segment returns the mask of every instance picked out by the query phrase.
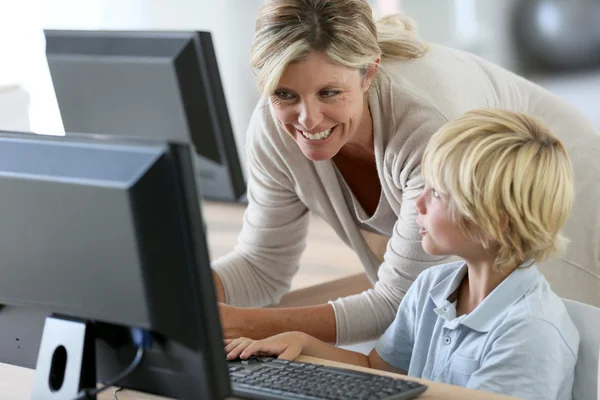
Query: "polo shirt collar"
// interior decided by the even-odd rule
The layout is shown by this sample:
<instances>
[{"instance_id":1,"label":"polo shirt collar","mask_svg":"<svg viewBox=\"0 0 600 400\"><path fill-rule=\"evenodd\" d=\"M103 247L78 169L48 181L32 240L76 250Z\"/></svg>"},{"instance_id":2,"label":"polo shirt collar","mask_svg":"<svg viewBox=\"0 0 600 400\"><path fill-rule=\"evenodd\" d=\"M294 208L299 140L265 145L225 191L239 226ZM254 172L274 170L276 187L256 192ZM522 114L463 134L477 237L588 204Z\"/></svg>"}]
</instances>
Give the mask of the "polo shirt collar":
<instances>
[{"instance_id":1,"label":"polo shirt collar","mask_svg":"<svg viewBox=\"0 0 600 400\"><path fill-rule=\"evenodd\" d=\"M429 294L435 304L437 308L439 308L445 305L449 296L456 291L467 273L468 268L465 262L452 273L432 288L429 292Z\"/></svg>"},{"instance_id":2,"label":"polo shirt collar","mask_svg":"<svg viewBox=\"0 0 600 400\"><path fill-rule=\"evenodd\" d=\"M533 287L538 284L542 277L541 274L535 265L529 266L521 266L517 268L508 276L470 313L460 319L460 323L474 330L481 332L486 332L493 327L498 319L503 317L504 312ZM456 291L467 272L467 265L465 263L454 272L431 289L429 293L437 308L446 304L449 296Z\"/></svg>"}]
</instances>

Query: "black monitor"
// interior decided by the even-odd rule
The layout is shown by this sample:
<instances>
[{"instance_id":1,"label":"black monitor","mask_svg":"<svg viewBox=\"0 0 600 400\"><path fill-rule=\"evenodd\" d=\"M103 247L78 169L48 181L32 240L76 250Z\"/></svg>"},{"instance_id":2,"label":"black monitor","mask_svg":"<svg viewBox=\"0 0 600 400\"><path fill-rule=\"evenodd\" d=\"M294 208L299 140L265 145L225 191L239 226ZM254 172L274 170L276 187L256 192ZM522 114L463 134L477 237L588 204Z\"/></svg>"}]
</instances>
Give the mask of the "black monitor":
<instances>
[{"instance_id":1,"label":"black monitor","mask_svg":"<svg viewBox=\"0 0 600 400\"><path fill-rule=\"evenodd\" d=\"M191 142L197 151L196 174L202 185L204 199L223 201L244 201L245 184L222 86L210 32L113 31L45 30L47 59L64 127L67 132L136 136Z\"/></svg>"},{"instance_id":2,"label":"black monitor","mask_svg":"<svg viewBox=\"0 0 600 400\"><path fill-rule=\"evenodd\" d=\"M49 136L1 132L0 137L0 213L2 220L0 227L0 362L36 369L34 399L72 399L86 387L95 387L96 382L111 382L123 387L181 399L223 399L231 393L208 254L192 165L191 146L160 140L128 140L111 136ZM130 374L118 382L109 381L131 366L132 360L139 362Z\"/></svg>"}]
</instances>

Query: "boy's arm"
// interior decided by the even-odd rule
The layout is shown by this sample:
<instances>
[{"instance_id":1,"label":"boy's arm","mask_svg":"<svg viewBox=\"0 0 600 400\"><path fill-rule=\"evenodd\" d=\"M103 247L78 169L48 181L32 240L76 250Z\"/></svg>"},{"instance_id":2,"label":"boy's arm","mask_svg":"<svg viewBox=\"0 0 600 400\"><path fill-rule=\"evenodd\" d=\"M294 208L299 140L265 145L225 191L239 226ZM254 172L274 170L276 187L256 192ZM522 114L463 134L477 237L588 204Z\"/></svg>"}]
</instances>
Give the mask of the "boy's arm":
<instances>
[{"instance_id":1,"label":"boy's arm","mask_svg":"<svg viewBox=\"0 0 600 400\"><path fill-rule=\"evenodd\" d=\"M364 354L332 346L302 332L287 332L262 340L254 340L246 338L241 338L225 341L226 345L225 350L228 359L246 359L253 355L265 355L276 356L280 359L293 360L300 355L304 355L347 364L405 374L405 371L396 368L388 364L380 358L374 348L368 356Z\"/></svg>"},{"instance_id":2,"label":"boy's arm","mask_svg":"<svg viewBox=\"0 0 600 400\"><path fill-rule=\"evenodd\" d=\"M306 334L305 343L302 352L303 355L326 359L328 360L365 367L406 375L408 373L405 370L397 368L387 363L380 357L375 349L372 349L368 356L364 354L332 346Z\"/></svg>"},{"instance_id":3,"label":"boy's arm","mask_svg":"<svg viewBox=\"0 0 600 400\"><path fill-rule=\"evenodd\" d=\"M395 367L389 364L382 359L377 352L375 348L370 352L368 357L369 361L370 368L396 373L407 375L407 371L403 369Z\"/></svg>"}]
</instances>

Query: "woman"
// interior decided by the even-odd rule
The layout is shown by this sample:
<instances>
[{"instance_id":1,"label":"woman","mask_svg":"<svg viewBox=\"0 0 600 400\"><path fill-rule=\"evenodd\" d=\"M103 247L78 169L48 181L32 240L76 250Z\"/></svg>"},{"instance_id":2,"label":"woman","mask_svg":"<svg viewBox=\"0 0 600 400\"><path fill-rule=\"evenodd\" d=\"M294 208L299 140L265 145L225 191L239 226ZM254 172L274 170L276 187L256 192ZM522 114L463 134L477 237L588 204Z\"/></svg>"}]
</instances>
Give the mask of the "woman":
<instances>
[{"instance_id":1,"label":"woman","mask_svg":"<svg viewBox=\"0 0 600 400\"><path fill-rule=\"evenodd\" d=\"M266 0L258 12L251 64L257 71L263 97L253 115L248 132L249 202L236 250L213 263L218 300L228 303L220 307L224 336L260 338L291 330L303 331L322 340L341 344L377 338L393 320L400 301L421 270L448 260L426 254L421 246L415 203L423 188L419 164L428 139L445 123L474 108L498 108L525 113L543 119L567 147L574 164L576 195L575 210L566 225L565 234L572 241L566 253L539 266L557 294L600 306L600 184L600 138L588 120L568 104L528 81L470 54L420 41L411 23L399 15L387 17L374 24L370 7L365 0ZM309 210L322 217L359 256L374 289L318 306L286 309L235 308L231 306L256 307L276 303L288 289L305 245ZM374 254L365 239L364 231L378 233L388 241L384 254Z\"/></svg>"}]
</instances>

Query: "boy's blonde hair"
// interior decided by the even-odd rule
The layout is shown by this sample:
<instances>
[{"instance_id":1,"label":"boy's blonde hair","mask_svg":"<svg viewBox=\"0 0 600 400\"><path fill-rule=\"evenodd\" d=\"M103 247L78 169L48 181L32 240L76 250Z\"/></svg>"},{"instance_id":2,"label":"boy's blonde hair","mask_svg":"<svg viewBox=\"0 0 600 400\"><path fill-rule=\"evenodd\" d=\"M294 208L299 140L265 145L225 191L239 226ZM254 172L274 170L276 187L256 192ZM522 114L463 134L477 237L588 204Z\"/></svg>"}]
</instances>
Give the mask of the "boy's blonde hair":
<instances>
[{"instance_id":1,"label":"boy's blonde hair","mask_svg":"<svg viewBox=\"0 0 600 400\"><path fill-rule=\"evenodd\" d=\"M498 268L515 266L529 260L540 262L564 247L566 240L559 232L571 211L574 195L572 166L565 147L541 121L520 113L501 110L483 109L468 112L459 118L446 124L433 135L425 150L422 163L422 171L426 184L449 197L451 217L466 236L488 247L490 238L501 244L494 263Z\"/></svg>"},{"instance_id":2,"label":"boy's blonde hair","mask_svg":"<svg viewBox=\"0 0 600 400\"><path fill-rule=\"evenodd\" d=\"M418 37L415 24L411 19L399 14L386 16L375 22L373 19L372 10L366 0L265 0L260 7L256 21L254 40L251 52L250 64L258 74L260 91L265 95L271 95L287 66L304 58L312 51L324 52L336 64L358 69L364 75L370 66L375 64L376 58L389 59L400 59L421 57L427 52L427 45Z\"/></svg>"}]
</instances>

